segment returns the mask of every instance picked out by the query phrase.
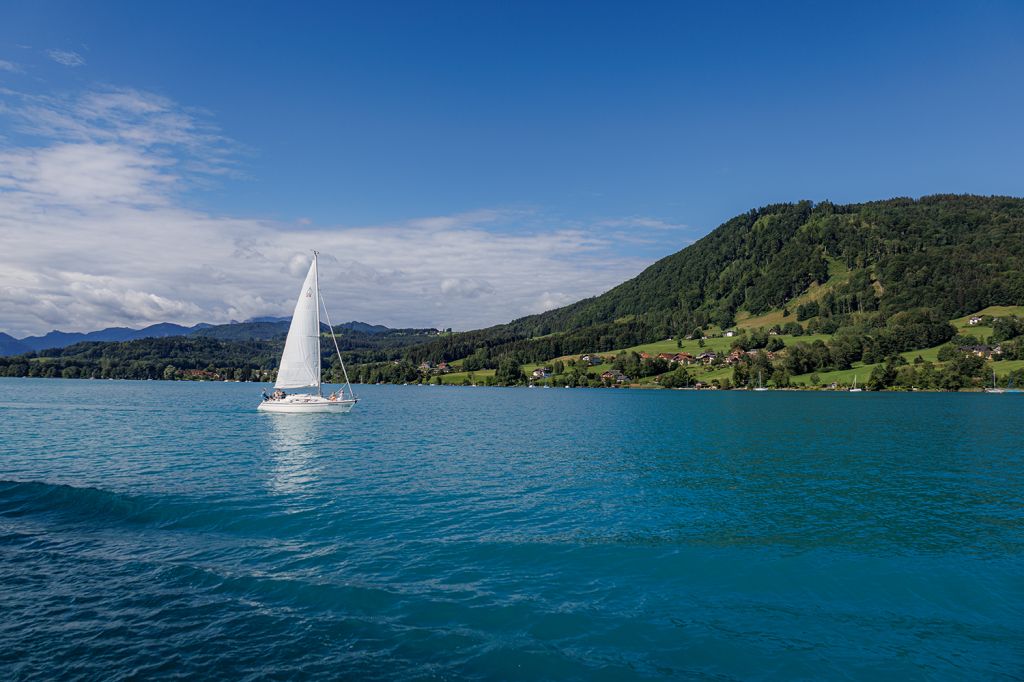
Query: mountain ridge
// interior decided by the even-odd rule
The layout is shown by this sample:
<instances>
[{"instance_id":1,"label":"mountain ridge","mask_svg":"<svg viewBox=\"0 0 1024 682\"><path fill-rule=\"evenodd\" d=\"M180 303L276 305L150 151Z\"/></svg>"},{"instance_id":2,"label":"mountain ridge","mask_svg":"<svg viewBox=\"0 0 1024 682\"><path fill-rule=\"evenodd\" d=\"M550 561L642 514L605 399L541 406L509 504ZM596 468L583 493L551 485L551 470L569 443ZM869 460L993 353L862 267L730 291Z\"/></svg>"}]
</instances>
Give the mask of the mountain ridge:
<instances>
[{"instance_id":1,"label":"mountain ridge","mask_svg":"<svg viewBox=\"0 0 1024 682\"><path fill-rule=\"evenodd\" d=\"M167 322L157 323L140 328L118 326L87 332L65 332L55 329L42 335L31 335L19 339L0 331L0 356L20 355L24 353L64 348L83 342L119 342L150 338L199 335L228 340L238 340L250 338L268 339L287 334L291 316L275 317L265 316L251 318L243 322L233 322L221 325L203 323L187 326ZM344 329L372 335L399 331L383 325L374 325L357 320L337 325L334 329ZM323 329L329 329L325 323Z\"/></svg>"}]
</instances>

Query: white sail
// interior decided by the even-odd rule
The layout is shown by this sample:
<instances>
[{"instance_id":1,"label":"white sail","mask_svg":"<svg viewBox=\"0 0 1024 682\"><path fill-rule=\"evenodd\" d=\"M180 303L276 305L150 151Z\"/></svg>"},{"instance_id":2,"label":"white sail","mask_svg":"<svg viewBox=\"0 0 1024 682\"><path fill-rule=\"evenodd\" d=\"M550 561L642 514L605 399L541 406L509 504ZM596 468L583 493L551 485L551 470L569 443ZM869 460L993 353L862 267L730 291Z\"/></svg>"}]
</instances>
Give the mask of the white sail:
<instances>
[{"instance_id":1,"label":"white sail","mask_svg":"<svg viewBox=\"0 0 1024 682\"><path fill-rule=\"evenodd\" d=\"M283 389L314 388L319 390L321 373L319 314L319 298L317 274L317 263L314 259L300 291L291 322L283 353L275 387Z\"/></svg>"}]
</instances>

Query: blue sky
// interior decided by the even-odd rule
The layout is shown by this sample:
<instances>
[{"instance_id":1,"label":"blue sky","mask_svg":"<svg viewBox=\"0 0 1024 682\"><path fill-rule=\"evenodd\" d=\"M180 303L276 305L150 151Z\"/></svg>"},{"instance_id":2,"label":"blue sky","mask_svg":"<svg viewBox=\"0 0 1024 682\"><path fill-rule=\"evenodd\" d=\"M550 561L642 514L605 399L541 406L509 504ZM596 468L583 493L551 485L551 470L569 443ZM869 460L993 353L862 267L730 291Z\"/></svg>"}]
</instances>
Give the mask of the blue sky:
<instances>
[{"instance_id":1,"label":"blue sky","mask_svg":"<svg viewBox=\"0 0 1024 682\"><path fill-rule=\"evenodd\" d=\"M7 232L27 222L37 234L76 245L63 268L38 262L34 242L12 241L5 249L18 264L0 282L0 328L23 332L169 319L214 321L286 310L301 253L317 245L337 251L339 316L393 324L434 324L463 328L494 323L602 291L753 206L805 198L842 202L943 192L1021 195L1024 3L324 3L6 3L0 23L0 165L0 203L7 192ZM75 180L47 174L53 168L99 169L124 186L68 186ZM43 296L53 307L41 316L19 312L22 302ZM169 231L162 260L145 262L145 248ZM105 251L138 241L113 263L86 243L108 244ZM358 305L345 302L354 280L361 284ZM248 253L244 270L224 263ZM193 248L191 258L172 249L183 242ZM193 260L177 270L163 260Z\"/></svg>"}]
</instances>

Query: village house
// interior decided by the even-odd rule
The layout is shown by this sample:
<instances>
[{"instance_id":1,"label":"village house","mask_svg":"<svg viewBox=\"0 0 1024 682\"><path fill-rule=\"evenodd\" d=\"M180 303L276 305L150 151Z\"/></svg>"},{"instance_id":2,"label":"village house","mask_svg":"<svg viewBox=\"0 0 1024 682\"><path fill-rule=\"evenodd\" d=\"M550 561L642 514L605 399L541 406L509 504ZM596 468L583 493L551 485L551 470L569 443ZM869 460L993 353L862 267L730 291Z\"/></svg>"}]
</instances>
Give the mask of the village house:
<instances>
[{"instance_id":1,"label":"village house","mask_svg":"<svg viewBox=\"0 0 1024 682\"><path fill-rule=\"evenodd\" d=\"M988 359L1002 354L1002 350L1000 346L992 347L985 345L972 345L970 346L963 346L959 348L960 351L966 353L974 355L979 357Z\"/></svg>"},{"instance_id":2,"label":"village house","mask_svg":"<svg viewBox=\"0 0 1024 682\"><path fill-rule=\"evenodd\" d=\"M736 330L732 329L731 329L724 331L724 336L727 337L733 337L737 334Z\"/></svg>"},{"instance_id":3,"label":"village house","mask_svg":"<svg viewBox=\"0 0 1024 682\"><path fill-rule=\"evenodd\" d=\"M551 368L545 367L541 367L533 370L531 374L532 378L537 379L549 378L552 374Z\"/></svg>"},{"instance_id":4,"label":"village house","mask_svg":"<svg viewBox=\"0 0 1024 682\"><path fill-rule=\"evenodd\" d=\"M976 326L982 322L982 318L979 316L973 316L968 320L968 324L972 326Z\"/></svg>"},{"instance_id":5,"label":"village house","mask_svg":"<svg viewBox=\"0 0 1024 682\"><path fill-rule=\"evenodd\" d=\"M591 365L598 365L603 363L603 359L600 355L596 354L586 354L581 356L581 361Z\"/></svg>"},{"instance_id":6,"label":"village house","mask_svg":"<svg viewBox=\"0 0 1024 682\"><path fill-rule=\"evenodd\" d=\"M669 353L659 353L657 358L665 361L669 363L673 363L677 362L675 354Z\"/></svg>"},{"instance_id":7,"label":"village house","mask_svg":"<svg viewBox=\"0 0 1024 682\"><path fill-rule=\"evenodd\" d=\"M428 361L424 361L419 365L418 370L425 372L429 372L433 368L433 364Z\"/></svg>"},{"instance_id":8,"label":"village house","mask_svg":"<svg viewBox=\"0 0 1024 682\"><path fill-rule=\"evenodd\" d=\"M437 365L435 369L435 373L440 374L446 374L451 372L452 368L446 362L442 362Z\"/></svg>"},{"instance_id":9,"label":"village house","mask_svg":"<svg viewBox=\"0 0 1024 682\"><path fill-rule=\"evenodd\" d=\"M181 370L182 377L183 376L190 379L207 380L218 380L221 378L217 373L206 370L194 369Z\"/></svg>"},{"instance_id":10,"label":"village house","mask_svg":"<svg viewBox=\"0 0 1024 682\"><path fill-rule=\"evenodd\" d=\"M698 355L697 359L701 361L706 365L710 365L719 357L717 353L712 350L708 350Z\"/></svg>"},{"instance_id":11,"label":"village house","mask_svg":"<svg viewBox=\"0 0 1024 682\"><path fill-rule=\"evenodd\" d=\"M673 358L675 362L680 364L687 365L693 364L695 362L695 358L691 353L681 352L674 355Z\"/></svg>"},{"instance_id":12,"label":"village house","mask_svg":"<svg viewBox=\"0 0 1024 682\"><path fill-rule=\"evenodd\" d=\"M609 370L601 373L601 379L605 381L611 381L619 384L624 383L629 381L629 377L617 370Z\"/></svg>"},{"instance_id":13,"label":"village house","mask_svg":"<svg viewBox=\"0 0 1024 682\"><path fill-rule=\"evenodd\" d=\"M639 355L640 359L644 360L649 359L652 357L649 353L645 352L640 352Z\"/></svg>"},{"instance_id":14,"label":"village house","mask_svg":"<svg viewBox=\"0 0 1024 682\"><path fill-rule=\"evenodd\" d=\"M745 351L739 348L735 348L725 357L725 363L728 365L733 365L741 359L746 355Z\"/></svg>"}]
</instances>

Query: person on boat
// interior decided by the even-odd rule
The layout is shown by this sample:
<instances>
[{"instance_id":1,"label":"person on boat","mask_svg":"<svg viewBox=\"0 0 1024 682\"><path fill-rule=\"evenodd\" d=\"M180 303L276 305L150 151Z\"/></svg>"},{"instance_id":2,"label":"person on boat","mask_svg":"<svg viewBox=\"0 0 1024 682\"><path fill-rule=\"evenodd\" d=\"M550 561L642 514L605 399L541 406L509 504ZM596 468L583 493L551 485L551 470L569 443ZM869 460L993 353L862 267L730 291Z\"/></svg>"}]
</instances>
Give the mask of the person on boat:
<instances>
[{"instance_id":1,"label":"person on boat","mask_svg":"<svg viewBox=\"0 0 1024 682\"><path fill-rule=\"evenodd\" d=\"M267 393L265 389L262 392L263 400L265 401L269 401L270 397Z\"/></svg>"},{"instance_id":2,"label":"person on boat","mask_svg":"<svg viewBox=\"0 0 1024 682\"><path fill-rule=\"evenodd\" d=\"M281 389L276 389L272 395L272 399L276 400L280 400L284 398L287 394Z\"/></svg>"}]
</instances>

